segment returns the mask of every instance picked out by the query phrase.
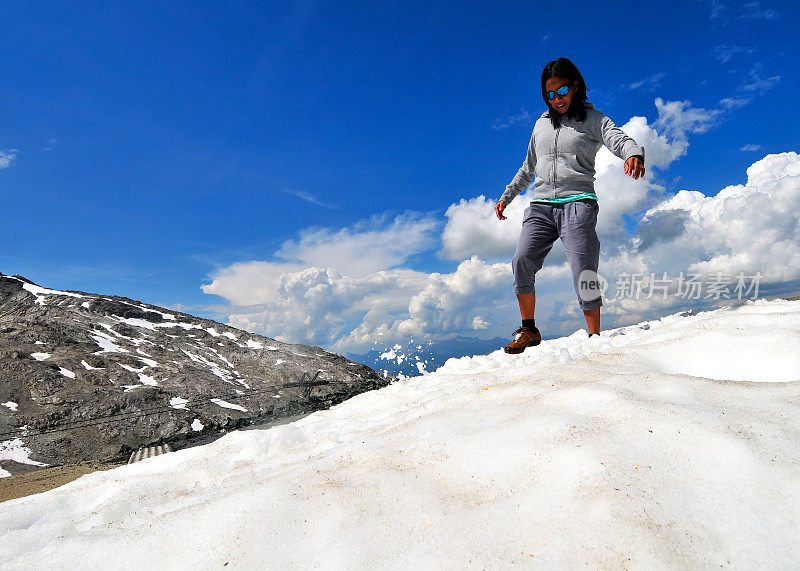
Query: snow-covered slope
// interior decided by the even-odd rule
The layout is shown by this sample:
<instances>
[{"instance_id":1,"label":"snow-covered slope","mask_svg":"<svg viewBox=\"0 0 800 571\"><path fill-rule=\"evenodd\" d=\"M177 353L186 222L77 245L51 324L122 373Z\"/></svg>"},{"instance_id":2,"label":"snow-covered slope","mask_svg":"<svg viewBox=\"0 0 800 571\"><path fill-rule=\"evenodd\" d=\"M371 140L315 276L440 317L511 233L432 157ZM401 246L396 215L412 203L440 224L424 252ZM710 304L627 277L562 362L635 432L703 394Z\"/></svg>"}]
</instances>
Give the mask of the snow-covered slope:
<instances>
[{"instance_id":1,"label":"snow-covered slope","mask_svg":"<svg viewBox=\"0 0 800 571\"><path fill-rule=\"evenodd\" d=\"M691 316L671 316L590 339L581 331L511 357L502 353L450 361L436 373L394 383L288 425L233 433L215 442L84 477L60 489L0 504L0 560L6 568L72 567L243 568L492 568L528 564L544 568L606 567L611 568L791 568L800 558L800 302L763 301Z\"/></svg>"}]
</instances>

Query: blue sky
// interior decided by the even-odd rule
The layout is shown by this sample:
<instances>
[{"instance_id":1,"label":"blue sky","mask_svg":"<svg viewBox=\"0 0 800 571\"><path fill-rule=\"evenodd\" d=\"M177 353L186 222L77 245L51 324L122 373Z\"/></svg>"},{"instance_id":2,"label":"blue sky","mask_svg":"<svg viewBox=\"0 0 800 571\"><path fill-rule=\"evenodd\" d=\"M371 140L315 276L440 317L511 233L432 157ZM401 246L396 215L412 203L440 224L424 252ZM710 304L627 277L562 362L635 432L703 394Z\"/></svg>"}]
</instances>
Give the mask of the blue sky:
<instances>
[{"instance_id":1,"label":"blue sky","mask_svg":"<svg viewBox=\"0 0 800 571\"><path fill-rule=\"evenodd\" d=\"M793 3L694 1L611 7L577 1L559 15L548 2L486 3L482 6L432 2L296 3L8 3L0 20L0 47L5 55L0 86L0 272L20 274L49 287L116 294L223 319L253 305L274 314L279 295L250 296L220 287L201 290L232 269L254 261L293 275L306 267L325 268L325 257L349 248L325 283L339 287L359 253L358 243L374 238L405 248L359 270L361 277L387 271L415 272L399 286L410 299L423 290L423 274L453 274L471 252L441 247L449 206L481 196L496 199L522 163L534 118L544 110L537 86L543 64L556 57L569 56L580 68L590 87L590 99L621 126L637 116L684 151L654 170L650 200L632 201L618 219L632 237L645 211L684 188L712 197L726 186L746 183L748 167L770 154L799 151L797 36L800 10ZM514 310L504 306L477 317L493 327L406 329L406 334L490 333L495 324L508 322ZM306 339L334 347L348 329L355 330L369 308L352 308L351 316ZM231 321L277 337L278 325L267 319ZM475 255L488 266L511 258L501 247ZM307 260L297 249L313 250L326 240L338 252ZM793 268L774 280L795 280L793 254L772 263ZM672 118L654 102L686 102ZM415 309L387 308L387 314L403 321ZM719 251L685 263L710 261ZM325 318L312 311L300 320ZM300 341L302 328L285 338ZM603 245L614 247L611 230ZM503 228L515 238L519 227ZM399 234L387 239L387 227Z\"/></svg>"}]
</instances>

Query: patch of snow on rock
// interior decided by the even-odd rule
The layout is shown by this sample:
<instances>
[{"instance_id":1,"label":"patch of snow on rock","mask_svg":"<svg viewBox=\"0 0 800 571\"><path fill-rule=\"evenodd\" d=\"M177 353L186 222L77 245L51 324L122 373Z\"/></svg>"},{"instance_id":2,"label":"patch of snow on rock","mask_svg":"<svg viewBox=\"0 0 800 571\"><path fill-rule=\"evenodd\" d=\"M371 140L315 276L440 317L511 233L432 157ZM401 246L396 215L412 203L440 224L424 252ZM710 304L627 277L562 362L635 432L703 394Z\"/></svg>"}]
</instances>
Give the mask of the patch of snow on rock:
<instances>
[{"instance_id":1,"label":"patch of snow on rock","mask_svg":"<svg viewBox=\"0 0 800 571\"><path fill-rule=\"evenodd\" d=\"M60 367L59 370L60 374L71 379L75 379L77 374L72 371L62 367Z\"/></svg>"},{"instance_id":2,"label":"patch of snow on rock","mask_svg":"<svg viewBox=\"0 0 800 571\"><path fill-rule=\"evenodd\" d=\"M42 467L48 466L48 464L35 461L30 459L31 450L23 445L23 441L19 438L12 439L0 442L0 460L10 460L17 463L37 466ZM4 474L0 472L0 477L5 477L11 475L3 469Z\"/></svg>"},{"instance_id":3,"label":"patch of snow on rock","mask_svg":"<svg viewBox=\"0 0 800 571\"><path fill-rule=\"evenodd\" d=\"M194 362L206 365L214 375L215 375L226 381L231 381L233 377L232 374L224 370L217 364L200 355L194 354L184 349L180 350L189 357Z\"/></svg>"},{"instance_id":4,"label":"patch of snow on rock","mask_svg":"<svg viewBox=\"0 0 800 571\"><path fill-rule=\"evenodd\" d=\"M82 295L73 293L49 289L25 282L23 282L23 288L37 297L36 303L40 305L45 305L45 295L58 295L79 298L87 297Z\"/></svg>"},{"instance_id":5,"label":"patch of snow on rock","mask_svg":"<svg viewBox=\"0 0 800 571\"><path fill-rule=\"evenodd\" d=\"M99 367L101 368L91 366L84 360L82 360L81 363L86 370L104 370L104 367Z\"/></svg>"},{"instance_id":6,"label":"patch of snow on rock","mask_svg":"<svg viewBox=\"0 0 800 571\"><path fill-rule=\"evenodd\" d=\"M217 350L211 347L203 347L211 351L227 366L232 369L234 368L234 365L225 357ZM234 371L234 374L235 372L238 376L238 372Z\"/></svg>"},{"instance_id":7,"label":"patch of snow on rock","mask_svg":"<svg viewBox=\"0 0 800 571\"><path fill-rule=\"evenodd\" d=\"M32 353L31 355L35 360L39 361L43 361L50 358L52 355L48 353Z\"/></svg>"},{"instance_id":8,"label":"patch of snow on rock","mask_svg":"<svg viewBox=\"0 0 800 571\"><path fill-rule=\"evenodd\" d=\"M139 368L138 369L132 366L126 364L120 363L120 367L131 372L138 373L142 372L147 368L146 366Z\"/></svg>"},{"instance_id":9,"label":"patch of snow on rock","mask_svg":"<svg viewBox=\"0 0 800 571\"><path fill-rule=\"evenodd\" d=\"M142 373L138 373L139 379L141 384L149 386L159 386L155 378Z\"/></svg>"},{"instance_id":10,"label":"patch of snow on rock","mask_svg":"<svg viewBox=\"0 0 800 571\"><path fill-rule=\"evenodd\" d=\"M170 406L175 409L186 410L186 404L190 401L180 397L174 397L170 399Z\"/></svg>"},{"instance_id":11,"label":"patch of snow on rock","mask_svg":"<svg viewBox=\"0 0 800 571\"><path fill-rule=\"evenodd\" d=\"M215 398L210 401L221 407L230 409L237 410L244 412L247 412L247 409L239 405L229 403L221 399L217 399Z\"/></svg>"},{"instance_id":12,"label":"patch of snow on rock","mask_svg":"<svg viewBox=\"0 0 800 571\"><path fill-rule=\"evenodd\" d=\"M143 305L139 305L138 307L144 310L149 312L153 312L161 315L163 319L173 321L171 320L175 320L174 314L165 313L158 310L152 307L148 307Z\"/></svg>"},{"instance_id":13,"label":"patch of snow on rock","mask_svg":"<svg viewBox=\"0 0 800 571\"><path fill-rule=\"evenodd\" d=\"M106 333L98 330L93 330L90 336L98 345L102 349L94 354L108 353L113 352L128 353L129 351L116 345L114 338Z\"/></svg>"}]
</instances>

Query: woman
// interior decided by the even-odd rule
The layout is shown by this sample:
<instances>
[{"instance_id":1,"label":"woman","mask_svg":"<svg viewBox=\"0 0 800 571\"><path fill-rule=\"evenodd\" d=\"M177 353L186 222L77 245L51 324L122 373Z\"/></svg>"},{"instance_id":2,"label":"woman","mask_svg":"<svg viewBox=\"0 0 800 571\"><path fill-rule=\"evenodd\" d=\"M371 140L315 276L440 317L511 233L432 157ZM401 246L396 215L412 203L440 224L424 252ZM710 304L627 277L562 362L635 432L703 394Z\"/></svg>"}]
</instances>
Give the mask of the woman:
<instances>
[{"instance_id":1,"label":"woman","mask_svg":"<svg viewBox=\"0 0 800 571\"><path fill-rule=\"evenodd\" d=\"M497 218L505 221L503 213L508 204L535 178L533 200L525 212L522 228L513 262L514 284L523 323L505 349L506 353L521 353L526 347L538 345L542 340L534 320L535 298L534 278L556 239L561 238L567 254L579 303L584 313L590 336L599 334L601 298L597 280L600 246L596 231L598 207L594 186L595 158L601 144L625 161L624 172L636 179L644 175L644 149L622 131L607 117L587 101L585 81L577 68L568 58L560 58L546 64L541 77L542 96L548 109L535 123L525 161L495 206Z\"/></svg>"}]
</instances>

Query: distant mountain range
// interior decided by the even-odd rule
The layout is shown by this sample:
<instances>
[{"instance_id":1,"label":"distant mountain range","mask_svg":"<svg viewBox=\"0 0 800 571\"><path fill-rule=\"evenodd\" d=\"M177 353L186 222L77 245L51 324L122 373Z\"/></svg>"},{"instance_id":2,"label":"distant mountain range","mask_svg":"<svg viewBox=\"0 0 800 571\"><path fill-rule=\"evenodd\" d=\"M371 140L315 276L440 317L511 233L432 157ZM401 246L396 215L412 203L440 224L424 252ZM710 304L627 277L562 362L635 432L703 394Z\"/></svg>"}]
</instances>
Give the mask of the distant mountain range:
<instances>
[{"instance_id":1,"label":"distant mountain range","mask_svg":"<svg viewBox=\"0 0 800 571\"><path fill-rule=\"evenodd\" d=\"M325 408L364 391L387 385L390 379L368 367L318 347L286 344L205 319L120 297L43 288L20 276L0 275L0 477L52 465L124 455L141 446L164 442L175 443L213 432L259 422L275 421Z\"/></svg>"},{"instance_id":2,"label":"distant mountain range","mask_svg":"<svg viewBox=\"0 0 800 571\"><path fill-rule=\"evenodd\" d=\"M432 372L445 363L447 359L488 353L504 347L510 340L499 337L487 340L470 337L457 336L446 340L430 340L418 341L412 340L405 343L373 349L363 354L348 353L347 357L354 361L362 363L376 370L385 372L390 375L414 376L426 372Z\"/></svg>"}]
</instances>

